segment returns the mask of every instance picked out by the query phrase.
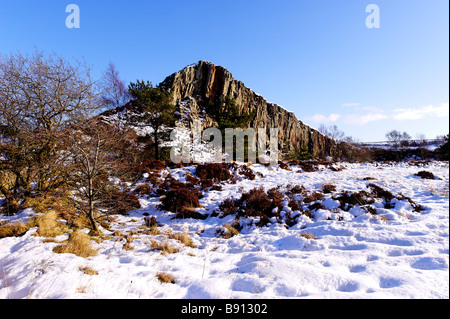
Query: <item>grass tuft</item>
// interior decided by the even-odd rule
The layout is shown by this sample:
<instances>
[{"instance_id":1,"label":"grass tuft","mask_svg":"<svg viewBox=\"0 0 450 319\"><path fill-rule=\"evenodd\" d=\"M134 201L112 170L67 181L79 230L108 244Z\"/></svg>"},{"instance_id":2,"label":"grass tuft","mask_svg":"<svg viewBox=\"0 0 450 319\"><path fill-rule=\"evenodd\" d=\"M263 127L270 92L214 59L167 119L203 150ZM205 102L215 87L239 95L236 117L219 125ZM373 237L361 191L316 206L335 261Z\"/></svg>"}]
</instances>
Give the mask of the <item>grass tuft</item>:
<instances>
[{"instance_id":1,"label":"grass tuft","mask_svg":"<svg viewBox=\"0 0 450 319\"><path fill-rule=\"evenodd\" d=\"M89 235L80 230L78 230L71 234L67 242L61 245L55 247L53 250L56 253L69 253L74 254L80 257L88 257L95 256L99 253L91 245L91 239Z\"/></svg>"},{"instance_id":2,"label":"grass tuft","mask_svg":"<svg viewBox=\"0 0 450 319\"><path fill-rule=\"evenodd\" d=\"M175 284L175 279L172 275L165 273L158 273L156 276L157 279L162 283L166 283Z\"/></svg>"},{"instance_id":3,"label":"grass tuft","mask_svg":"<svg viewBox=\"0 0 450 319\"><path fill-rule=\"evenodd\" d=\"M7 224L0 226L0 238L13 237L18 237L22 236L30 229L30 225L29 224L19 223L15 223L13 224Z\"/></svg>"}]
</instances>

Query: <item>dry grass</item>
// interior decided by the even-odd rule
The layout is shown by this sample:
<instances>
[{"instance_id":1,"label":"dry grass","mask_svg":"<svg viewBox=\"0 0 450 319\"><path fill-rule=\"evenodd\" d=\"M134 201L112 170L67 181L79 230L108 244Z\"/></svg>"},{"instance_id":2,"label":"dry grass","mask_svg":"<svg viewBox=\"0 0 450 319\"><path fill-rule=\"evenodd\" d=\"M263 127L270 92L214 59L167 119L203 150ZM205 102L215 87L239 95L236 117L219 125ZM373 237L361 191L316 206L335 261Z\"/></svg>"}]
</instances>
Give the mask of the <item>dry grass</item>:
<instances>
[{"instance_id":1,"label":"dry grass","mask_svg":"<svg viewBox=\"0 0 450 319\"><path fill-rule=\"evenodd\" d=\"M36 197L27 197L25 201L22 205L22 208L26 208L33 207L33 210L41 214L45 214L50 210L54 210L60 213L73 213L76 211L73 205L73 202L69 198L70 194L69 190L61 189L59 190L55 190L52 195L44 195Z\"/></svg>"},{"instance_id":2,"label":"dry grass","mask_svg":"<svg viewBox=\"0 0 450 319\"><path fill-rule=\"evenodd\" d=\"M179 249L176 248L171 245L167 237L161 242L156 242L158 241L151 240L150 244L152 250L160 250L162 255L166 255L175 253L179 252Z\"/></svg>"},{"instance_id":3,"label":"dry grass","mask_svg":"<svg viewBox=\"0 0 450 319\"><path fill-rule=\"evenodd\" d=\"M35 218L34 222L38 229L35 236L50 237L55 237L64 234L68 232L68 227L64 224L58 221L60 217L58 213L55 210L51 210L46 213Z\"/></svg>"},{"instance_id":4,"label":"dry grass","mask_svg":"<svg viewBox=\"0 0 450 319\"><path fill-rule=\"evenodd\" d=\"M13 237L18 237L22 236L30 229L30 225L29 224L19 223L16 223L12 224L6 224L1 226L0 229L0 238Z\"/></svg>"},{"instance_id":5,"label":"dry grass","mask_svg":"<svg viewBox=\"0 0 450 319\"><path fill-rule=\"evenodd\" d=\"M317 237L312 234L308 232L304 232L306 233L302 233L300 236L307 239L312 240L314 240L319 239Z\"/></svg>"},{"instance_id":6,"label":"dry grass","mask_svg":"<svg viewBox=\"0 0 450 319\"><path fill-rule=\"evenodd\" d=\"M172 275L165 273L158 273L156 276L157 279L162 283L169 283L173 284L175 283L175 279Z\"/></svg>"},{"instance_id":7,"label":"dry grass","mask_svg":"<svg viewBox=\"0 0 450 319\"><path fill-rule=\"evenodd\" d=\"M447 186L441 189L430 188L428 189L429 193L443 197L449 197L449 187L450 186L446 185Z\"/></svg>"},{"instance_id":8,"label":"dry grass","mask_svg":"<svg viewBox=\"0 0 450 319\"><path fill-rule=\"evenodd\" d=\"M398 214L398 215L411 221L414 219L411 217L411 216L401 212L401 213Z\"/></svg>"},{"instance_id":9,"label":"dry grass","mask_svg":"<svg viewBox=\"0 0 450 319\"><path fill-rule=\"evenodd\" d=\"M122 232L119 230L117 230L113 232L113 236L115 237L122 237L124 236ZM120 240L119 238L117 239Z\"/></svg>"},{"instance_id":10,"label":"dry grass","mask_svg":"<svg viewBox=\"0 0 450 319\"><path fill-rule=\"evenodd\" d=\"M144 226L143 226L140 228L144 230L143 232L144 234L153 236L160 235L161 233L161 232L158 227L158 226L155 225L150 227Z\"/></svg>"},{"instance_id":11,"label":"dry grass","mask_svg":"<svg viewBox=\"0 0 450 319\"><path fill-rule=\"evenodd\" d=\"M130 235L128 234L123 237L126 241L124 245L123 244L123 249L126 250L131 251L129 250L134 250L134 247L131 246L132 241L133 243L133 239L132 235Z\"/></svg>"},{"instance_id":12,"label":"dry grass","mask_svg":"<svg viewBox=\"0 0 450 319\"><path fill-rule=\"evenodd\" d=\"M380 215L378 214L375 216L381 220L381 221L388 222L392 221L393 220L389 217L384 215ZM403 215L399 214L400 216L405 217L406 217L405 215L401 216Z\"/></svg>"},{"instance_id":13,"label":"dry grass","mask_svg":"<svg viewBox=\"0 0 450 319\"><path fill-rule=\"evenodd\" d=\"M228 239L240 234L238 230L236 228L229 224L226 224L222 226L225 228L225 231L219 231L219 234L222 238L227 239Z\"/></svg>"},{"instance_id":14,"label":"dry grass","mask_svg":"<svg viewBox=\"0 0 450 319\"><path fill-rule=\"evenodd\" d=\"M81 267L80 265L79 270L83 272L84 274L93 276L94 275L98 275L98 272L95 270L89 267Z\"/></svg>"},{"instance_id":15,"label":"dry grass","mask_svg":"<svg viewBox=\"0 0 450 319\"><path fill-rule=\"evenodd\" d=\"M174 239L178 241L188 247L194 248L198 247L193 243L192 239L187 232L181 232L183 233L179 233L169 234L169 238Z\"/></svg>"},{"instance_id":16,"label":"dry grass","mask_svg":"<svg viewBox=\"0 0 450 319\"><path fill-rule=\"evenodd\" d=\"M91 240L90 236L80 230L78 230L71 234L67 242L54 248L53 251L56 253L69 253L74 254L80 257L89 257L97 255L97 250L91 246Z\"/></svg>"}]
</instances>

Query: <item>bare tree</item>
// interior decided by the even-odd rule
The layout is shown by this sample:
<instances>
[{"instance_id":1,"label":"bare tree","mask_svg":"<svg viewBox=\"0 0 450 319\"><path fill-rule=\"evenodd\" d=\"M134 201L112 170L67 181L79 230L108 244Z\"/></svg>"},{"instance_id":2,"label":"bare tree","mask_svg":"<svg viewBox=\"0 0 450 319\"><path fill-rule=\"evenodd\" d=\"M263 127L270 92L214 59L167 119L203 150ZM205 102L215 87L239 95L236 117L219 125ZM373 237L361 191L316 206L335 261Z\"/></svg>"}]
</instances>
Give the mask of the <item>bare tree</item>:
<instances>
[{"instance_id":1,"label":"bare tree","mask_svg":"<svg viewBox=\"0 0 450 319\"><path fill-rule=\"evenodd\" d=\"M400 160L400 150L402 146L408 146L411 139L411 137L407 132L403 132L403 133L397 130L392 130L386 134L386 137L393 148L396 154L397 160Z\"/></svg>"},{"instance_id":2,"label":"bare tree","mask_svg":"<svg viewBox=\"0 0 450 319\"><path fill-rule=\"evenodd\" d=\"M427 140L426 139L426 135L422 133L418 133L416 136L416 140L420 150L420 154L421 158L424 158L426 151Z\"/></svg>"},{"instance_id":3,"label":"bare tree","mask_svg":"<svg viewBox=\"0 0 450 319\"><path fill-rule=\"evenodd\" d=\"M343 131L339 130L337 126L335 125L327 127L326 125L322 124L321 124L318 129L320 133L329 137L337 141L341 141L344 140L345 136L345 134Z\"/></svg>"},{"instance_id":4,"label":"bare tree","mask_svg":"<svg viewBox=\"0 0 450 319\"><path fill-rule=\"evenodd\" d=\"M121 153L123 150L123 134L117 127L100 122L94 119L86 119L79 122L71 128L71 132L65 136L65 140L67 152L70 154L70 162L68 166L70 170L69 184L74 196L77 208L86 214L91 222L93 231L98 231L97 220L99 210L98 205L105 196L113 183L112 179L117 178L121 171L123 172Z\"/></svg>"},{"instance_id":5,"label":"bare tree","mask_svg":"<svg viewBox=\"0 0 450 319\"><path fill-rule=\"evenodd\" d=\"M125 107L122 111L121 108L123 107L130 101L131 97L129 93L126 85L124 81L120 79L119 73L114 64L111 61L103 75L102 85L103 91L102 97L104 105L110 110L114 110L117 117L117 122L119 126L123 127L128 121L127 110Z\"/></svg>"},{"instance_id":6,"label":"bare tree","mask_svg":"<svg viewBox=\"0 0 450 319\"><path fill-rule=\"evenodd\" d=\"M408 146L409 146L410 141L412 138L407 132L403 132L400 137L400 142L401 146L405 147Z\"/></svg>"},{"instance_id":7,"label":"bare tree","mask_svg":"<svg viewBox=\"0 0 450 319\"><path fill-rule=\"evenodd\" d=\"M329 132L328 131L328 127L324 124L320 124L319 128L318 129L319 132L323 135L324 135L328 136Z\"/></svg>"},{"instance_id":8,"label":"bare tree","mask_svg":"<svg viewBox=\"0 0 450 319\"><path fill-rule=\"evenodd\" d=\"M402 138L402 134L401 132L396 130L392 130L386 134L386 137L389 142L393 147L396 151L400 147L400 143Z\"/></svg>"},{"instance_id":9,"label":"bare tree","mask_svg":"<svg viewBox=\"0 0 450 319\"><path fill-rule=\"evenodd\" d=\"M337 126L335 125L328 127L329 135L329 136L337 141L340 141L344 139L345 135L345 134L343 131L339 130Z\"/></svg>"},{"instance_id":10,"label":"bare tree","mask_svg":"<svg viewBox=\"0 0 450 319\"><path fill-rule=\"evenodd\" d=\"M101 106L96 83L91 80L90 69L85 63L71 63L55 55L45 56L41 52L37 51L28 57L19 53L6 57L0 55L0 135L2 136L0 146L0 169L14 174L16 180L14 190L23 189L27 192L31 191L33 182L37 191L42 191L60 184L64 178L65 171L64 154L60 148L61 135L64 129L79 118L87 116L97 111Z\"/></svg>"}]
</instances>

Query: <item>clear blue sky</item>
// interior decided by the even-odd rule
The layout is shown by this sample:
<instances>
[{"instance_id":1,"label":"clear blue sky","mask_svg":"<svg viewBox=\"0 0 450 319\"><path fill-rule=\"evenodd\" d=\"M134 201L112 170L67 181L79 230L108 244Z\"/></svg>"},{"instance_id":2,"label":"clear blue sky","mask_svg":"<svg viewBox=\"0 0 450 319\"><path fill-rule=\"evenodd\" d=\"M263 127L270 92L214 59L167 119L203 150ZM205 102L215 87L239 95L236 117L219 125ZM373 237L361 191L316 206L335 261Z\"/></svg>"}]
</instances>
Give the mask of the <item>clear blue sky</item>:
<instances>
[{"instance_id":1,"label":"clear blue sky","mask_svg":"<svg viewBox=\"0 0 450 319\"><path fill-rule=\"evenodd\" d=\"M198 60L206 60L225 67L239 80L271 102L275 102L294 112L299 119L316 128L321 124L336 125L347 134L364 141L384 140L385 133L392 129L407 130L412 136L422 132L429 138L449 133L449 0L285 0L281 1L251 0L228 1L178 0L151 1L147 0L110 1L98 0L0 0L0 53L5 54L15 51L32 52L35 47L47 53L54 52L68 59L84 57L99 76L110 60L117 66L123 79L127 82L143 79L158 84L167 76ZM67 29L65 7L72 3L80 7L80 29ZM380 29L366 28L366 7L373 3L380 7Z\"/></svg>"}]
</instances>

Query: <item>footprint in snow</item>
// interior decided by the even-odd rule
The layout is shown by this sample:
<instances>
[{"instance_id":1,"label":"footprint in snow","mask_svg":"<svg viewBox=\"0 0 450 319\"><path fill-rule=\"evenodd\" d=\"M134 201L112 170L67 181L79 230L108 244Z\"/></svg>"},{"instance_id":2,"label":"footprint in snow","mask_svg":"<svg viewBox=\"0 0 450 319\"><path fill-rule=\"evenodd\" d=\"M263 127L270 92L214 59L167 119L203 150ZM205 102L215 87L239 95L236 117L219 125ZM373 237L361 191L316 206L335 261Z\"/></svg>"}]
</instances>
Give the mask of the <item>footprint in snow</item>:
<instances>
[{"instance_id":1,"label":"footprint in snow","mask_svg":"<svg viewBox=\"0 0 450 319\"><path fill-rule=\"evenodd\" d=\"M360 273L366 271L366 266L364 265L354 265L349 267L349 271L352 273Z\"/></svg>"},{"instance_id":2,"label":"footprint in snow","mask_svg":"<svg viewBox=\"0 0 450 319\"><path fill-rule=\"evenodd\" d=\"M445 259L441 258L424 257L419 259L411 264L411 267L416 269L425 270L443 270L448 269L448 265Z\"/></svg>"}]
</instances>

